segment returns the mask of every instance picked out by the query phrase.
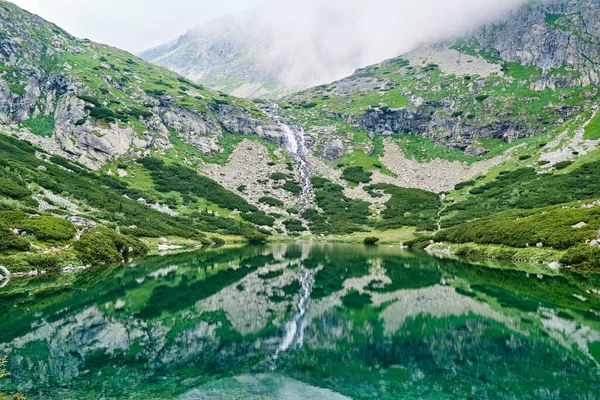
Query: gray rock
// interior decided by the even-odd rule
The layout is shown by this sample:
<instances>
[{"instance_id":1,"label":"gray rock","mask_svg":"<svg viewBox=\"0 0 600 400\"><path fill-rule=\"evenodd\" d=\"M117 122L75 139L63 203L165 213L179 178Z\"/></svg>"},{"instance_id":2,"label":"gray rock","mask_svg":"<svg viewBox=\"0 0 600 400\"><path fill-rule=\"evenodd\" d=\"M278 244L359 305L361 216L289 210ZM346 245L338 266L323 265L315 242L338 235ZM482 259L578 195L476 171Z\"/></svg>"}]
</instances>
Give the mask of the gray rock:
<instances>
[{"instance_id":1,"label":"gray rock","mask_svg":"<svg viewBox=\"0 0 600 400\"><path fill-rule=\"evenodd\" d=\"M329 161L334 161L340 158L347 153L343 142L339 139L333 139L329 141L325 141L318 147L318 155L322 158Z\"/></svg>"}]
</instances>

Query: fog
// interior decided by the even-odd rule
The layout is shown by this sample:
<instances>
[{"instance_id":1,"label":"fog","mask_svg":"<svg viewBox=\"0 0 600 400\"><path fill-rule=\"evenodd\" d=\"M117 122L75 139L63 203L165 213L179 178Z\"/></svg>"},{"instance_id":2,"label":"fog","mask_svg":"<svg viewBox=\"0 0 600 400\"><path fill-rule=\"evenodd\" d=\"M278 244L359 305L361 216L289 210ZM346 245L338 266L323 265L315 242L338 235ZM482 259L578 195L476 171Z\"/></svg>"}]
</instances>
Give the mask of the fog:
<instances>
[{"instance_id":1,"label":"fog","mask_svg":"<svg viewBox=\"0 0 600 400\"><path fill-rule=\"evenodd\" d=\"M53 21L76 35L127 49L136 52L173 39L188 29L227 13L238 14L211 24L211 33L218 36L222 27L223 34L236 35L241 39L259 46L257 63L276 70L284 84L304 86L332 80L348 74L358 67L372 64L408 51L422 43L436 41L459 35L483 23L494 19L527 0L229 0L221 2L199 0L14 0L17 4Z\"/></svg>"},{"instance_id":2,"label":"fog","mask_svg":"<svg viewBox=\"0 0 600 400\"><path fill-rule=\"evenodd\" d=\"M513 8L524 4L525 0L301 0L264 0L252 11L217 21L229 25L222 32L235 32L242 40L260 43L257 62L262 63L264 68L276 70L282 83L289 86L307 86L328 82L351 74L356 68L376 63L409 51L423 43L434 42L455 37L503 15ZM219 34L219 24L211 23L211 37ZM199 28L196 33L206 34L207 29Z\"/></svg>"}]
</instances>

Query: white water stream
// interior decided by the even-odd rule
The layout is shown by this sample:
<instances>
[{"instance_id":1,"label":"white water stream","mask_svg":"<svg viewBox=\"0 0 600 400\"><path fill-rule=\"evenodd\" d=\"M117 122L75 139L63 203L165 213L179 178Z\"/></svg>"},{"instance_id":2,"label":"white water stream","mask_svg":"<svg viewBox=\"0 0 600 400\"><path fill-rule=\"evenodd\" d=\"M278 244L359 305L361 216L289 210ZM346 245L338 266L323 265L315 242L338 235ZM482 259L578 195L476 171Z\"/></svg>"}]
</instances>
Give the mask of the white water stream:
<instances>
[{"instance_id":1,"label":"white water stream","mask_svg":"<svg viewBox=\"0 0 600 400\"><path fill-rule=\"evenodd\" d=\"M281 118L275 113L271 114L273 120L282 130L285 136L285 141L283 145L284 149L292 155L300 175L301 186L300 201L301 207L300 216L306 208L311 206L311 196L313 189L310 173L310 168L306 158L308 151L305 142L305 133L302 127L290 126L284 123ZM272 107L277 111L277 106L275 105Z\"/></svg>"}]
</instances>

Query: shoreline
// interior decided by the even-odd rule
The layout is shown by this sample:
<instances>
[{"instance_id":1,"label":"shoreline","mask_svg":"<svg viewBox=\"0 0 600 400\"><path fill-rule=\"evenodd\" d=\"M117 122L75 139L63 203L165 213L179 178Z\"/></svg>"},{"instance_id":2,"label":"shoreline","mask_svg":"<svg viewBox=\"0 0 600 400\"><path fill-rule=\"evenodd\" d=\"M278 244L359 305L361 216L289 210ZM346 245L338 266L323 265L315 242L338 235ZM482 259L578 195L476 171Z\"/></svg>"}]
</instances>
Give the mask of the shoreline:
<instances>
[{"instance_id":1,"label":"shoreline","mask_svg":"<svg viewBox=\"0 0 600 400\"><path fill-rule=\"evenodd\" d=\"M475 265L487 262L492 262L514 267L515 269L538 273L541 266L547 274L560 274L566 271L571 272L590 273L590 271L581 271L559 265L557 260L562 252L551 249L538 249L534 248L524 249L509 249L523 255L522 258L503 258L494 255L510 248L505 246L483 245L472 243L459 244L449 243L432 243L424 249L412 249L399 242L382 241L377 246L392 246L416 252L424 251L433 256L439 256L452 258ZM116 268L135 265L137 261L148 257L174 255L204 250L237 248L255 245L239 240L229 241L220 246L202 246L200 242L174 238L154 240L145 241L151 248L147 255L120 265L102 266L83 265L77 266L70 264L51 271L36 269L28 271L11 272L5 267L1 266L8 274L0 274L0 288L6 286L9 281L60 274L69 274L97 268ZM261 245L264 246L276 244L330 244L365 245L355 237L346 237L324 238L303 236L298 238L286 237L278 237ZM470 256L458 253L465 249L473 250L478 256Z\"/></svg>"}]
</instances>

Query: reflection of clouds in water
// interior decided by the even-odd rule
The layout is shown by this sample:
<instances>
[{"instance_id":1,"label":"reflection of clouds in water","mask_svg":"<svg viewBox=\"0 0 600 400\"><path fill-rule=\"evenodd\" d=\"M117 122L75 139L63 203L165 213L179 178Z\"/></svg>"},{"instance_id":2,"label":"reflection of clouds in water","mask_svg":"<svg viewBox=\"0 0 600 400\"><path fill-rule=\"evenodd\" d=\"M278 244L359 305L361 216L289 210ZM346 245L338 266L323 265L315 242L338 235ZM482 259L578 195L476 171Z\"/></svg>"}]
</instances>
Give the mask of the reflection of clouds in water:
<instances>
[{"instance_id":1,"label":"reflection of clouds in water","mask_svg":"<svg viewBox=\"0 0 600 400\"><path fill-rule=\"evenodd\" d=\"M248 400L351 400L347 397L333 392L329 390L308 385L281 375L271 374L260 374L258 375L244 375L225 379L214 382L193 390L177 398L179 400L221 400L225 399Z\"/></svg>"}]
</instances>

